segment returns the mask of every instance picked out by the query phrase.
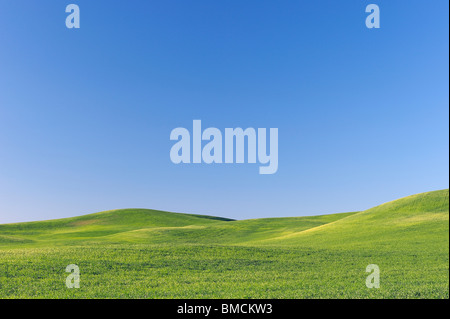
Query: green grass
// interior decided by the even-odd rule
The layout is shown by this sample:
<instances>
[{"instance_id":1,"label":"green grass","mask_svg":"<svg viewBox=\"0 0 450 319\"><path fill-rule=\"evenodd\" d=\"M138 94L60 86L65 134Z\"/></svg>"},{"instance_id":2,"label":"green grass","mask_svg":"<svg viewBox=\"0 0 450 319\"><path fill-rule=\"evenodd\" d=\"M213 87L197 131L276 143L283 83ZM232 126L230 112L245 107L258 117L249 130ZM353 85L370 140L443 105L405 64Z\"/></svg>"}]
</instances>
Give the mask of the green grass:
<instances>
[{"instance_id":1,"label":"green grass","mask_svg":"<svg viewBox=\"0 0 450 319\"><path fill-rule=\"evenodd\" d=\"M58 220L0 225L0 298L449 298L449 190L442 190L414 195L378 206L366 211L307 217L254 219L237 221L218 217L180 214L141 209L117 210ZM65 287L65 266L76 263L81 269L81 289L69 289ZM381 272L381 289L369 289L365 286L366 268L370 263L379 265Z\"/></svg>"}]
</instances>

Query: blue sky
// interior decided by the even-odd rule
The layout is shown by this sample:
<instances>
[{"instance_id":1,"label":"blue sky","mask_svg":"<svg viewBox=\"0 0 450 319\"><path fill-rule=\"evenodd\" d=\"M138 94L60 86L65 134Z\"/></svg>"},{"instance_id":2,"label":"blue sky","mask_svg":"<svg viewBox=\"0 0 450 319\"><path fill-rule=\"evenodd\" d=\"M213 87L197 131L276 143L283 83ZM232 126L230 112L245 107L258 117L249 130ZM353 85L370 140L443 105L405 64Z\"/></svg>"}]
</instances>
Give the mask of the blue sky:
<instances>
[{"instance_id":1,"label":"blue sky","mask_svg":"<svg viewBox=\"0 0 450 319\"><path fill-rule=\"evenodd\" d=\"M67 217L117 208L139 207L181 212L216 215L239 219L264 217L295 216L362 210L406 195L448 187L449 142L448 1L351 0L339 1L196 0L142 1L12 1L0 0L0 223ZM170 161L169 152L173 142L169 140L170 130L181 126L192 130L193 119L201 119L203 127L279 128L279 169L275 175L258 175L258 164L176 165ZM65 5L78 3L81 13L81 29L65 28ZM367 29L365 8L368 3L377 3L381 11L381 29Z\"/></svg>"}]
</instances>

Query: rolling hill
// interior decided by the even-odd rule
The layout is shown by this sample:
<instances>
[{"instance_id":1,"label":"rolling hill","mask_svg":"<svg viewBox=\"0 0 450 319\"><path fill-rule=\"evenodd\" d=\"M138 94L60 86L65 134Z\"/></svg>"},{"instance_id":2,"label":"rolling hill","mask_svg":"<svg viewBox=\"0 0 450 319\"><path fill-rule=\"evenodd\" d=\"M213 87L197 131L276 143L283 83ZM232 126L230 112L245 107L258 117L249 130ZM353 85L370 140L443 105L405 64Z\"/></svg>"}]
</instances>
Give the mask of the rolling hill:
<instances>
[{"instance_id":1,"label":"rolling hill","mask_svg":"<svg viewBox=\"0 0 450 319\"><path fill-rule=\"evenodd\" d=\"M267 242L293 245L301 243L305 245L326 245L330 247L344 247L349 245L374 248L379 247L400 245L415 250L433 245L440 246L442 242L448 246L449 222L449 190L442 190L409 196L401 199L386 203L318 227L276 238Z\"/></svg>"},{"instance_id":2,"label":"rolling hill","mask_svg":"<svg viewBox=\"0 0 450 319\"><path fill-rule=\"evenodd\" d=\"M405 298L448 298L449 212L448 189L405 197L364 211L307 217L272 218L245 220L234 220L218 217L173 213L144 209L122 209L57 220L0 225L0 297L16 297L63 298L75 296L93 298L115 297L120 298L198 298L209 297L232 298ZM77 263L84 271L84 287L76 291L64 288L64 267L70 263ZM383 280L382 288L373 290L364 287L365 267L373 262L382 268ZM111 273L115 275L120 285L111 287Z\"/></svg>"}]
</instances>

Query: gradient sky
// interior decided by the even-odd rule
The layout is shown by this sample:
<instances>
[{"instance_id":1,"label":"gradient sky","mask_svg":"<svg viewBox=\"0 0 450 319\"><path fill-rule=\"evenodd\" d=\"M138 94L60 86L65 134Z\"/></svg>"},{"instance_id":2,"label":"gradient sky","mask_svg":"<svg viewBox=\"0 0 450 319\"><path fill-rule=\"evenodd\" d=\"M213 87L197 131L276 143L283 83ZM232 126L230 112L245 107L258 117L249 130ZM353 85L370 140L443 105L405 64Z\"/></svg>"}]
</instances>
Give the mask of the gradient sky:
<instances>
[{"instance_id":1,"label":"gradient sky","mask_svg":"<svg viewBox=\"0 0 450 319\"><path fill-rule=\"evenodd\" d=\"M426 1L374 0L323 1L223 0L106 1L0 0L0 223L67 217L111 209L137 207L222 216L239 219L265 217L296 216L361 210L407 195L448 187L449 141L449 41L449 5L447 0ZM279 169L275 175L258 175L258 164L175 165L170 161L169 150L174 143L168 139L172 129L181 126L192 130L193 119L201 119L203 127L277 127L279 131ZM81 11L81 28L77 30L65 28L65 5L77 3ZM377 3L381 10L381 29L367 29L365 8L368 3Z\"/></svg>"}]
</instances>

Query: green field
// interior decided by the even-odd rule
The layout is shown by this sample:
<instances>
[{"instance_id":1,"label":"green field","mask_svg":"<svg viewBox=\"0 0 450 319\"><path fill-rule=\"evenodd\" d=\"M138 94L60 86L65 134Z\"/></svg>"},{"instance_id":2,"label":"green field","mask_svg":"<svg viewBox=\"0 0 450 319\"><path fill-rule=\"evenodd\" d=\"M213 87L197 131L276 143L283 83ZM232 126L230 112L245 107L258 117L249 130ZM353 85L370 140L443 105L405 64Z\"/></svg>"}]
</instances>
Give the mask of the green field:
<instances>
[{"instance_id":1,"label":"green field","mask_svg":"<svg viewBox=\"0 0 450 319\"><path fill-rule=\"evenodd\" d=\"M381 205L365 211L308 217L233 220L215 217L172 213L142 209L117 210L57 220L0 225L0 298L449 298L449 190L441 190L411 196ZM65 285L66 276L65 267L70 264L78 264L81 274L81 288L69 290ZM366 267L369 263L380 266L381 288L372 290L366 287Z\"/></svg>"}]
</instances>

